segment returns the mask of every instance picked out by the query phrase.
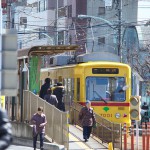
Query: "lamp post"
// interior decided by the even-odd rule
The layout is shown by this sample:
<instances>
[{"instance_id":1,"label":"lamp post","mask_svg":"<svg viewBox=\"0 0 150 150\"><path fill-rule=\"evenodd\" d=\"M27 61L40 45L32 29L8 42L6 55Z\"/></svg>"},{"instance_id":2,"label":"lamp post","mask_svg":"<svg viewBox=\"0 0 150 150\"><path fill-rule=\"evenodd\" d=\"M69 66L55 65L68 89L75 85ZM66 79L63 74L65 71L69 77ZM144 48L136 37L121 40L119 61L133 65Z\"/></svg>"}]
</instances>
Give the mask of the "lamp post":
<instances>
[{"instance_id":1,"label":"lamp post","mask_svg":"<svg viewBox=\"0 0 150 150\"><path fill-rule=\"evenodd\" d=\"M119 20L119 25L116 25L107 20L103 18L94 16L86 15L78 15L78 18L91 18L100 20L104 22L111 28L114 30L116 30L116 26L120 26L118 27L122 26L120 25L120 21ZM119 60L123 59L122 58L121 54L122 56L121 51L121 28L119 28L118 31L118 57L119 55L121 59Z\"/></svg>"},{"instance_id":2,"label":"lamp post","mask_svg":"<svg viewBox=\"0 0 150 150\"><path fill-rule=\"evenodd\" d=\"M51 43L51 45L55 45L54 44L53 38L49 36L49 35L45 33L41 33L42 34L46 36L46 37L50 39ZM23 32L28 31L36 33L40 33L40 32L35 31L37 30L25 28L25 29L21 31L25 31Z\"/></svg>"},{"instance_id":3,"label":"lamp post","mask_svg":"<svg viewBox=\"0 0 150 150\"><path fill-rule=\"evenodd\" d=\"M24 63L24 68L23 66L22 72L27 72L28 73L27 76L27 81L28 79L27 86L27 90L29 90L29 68L28 68L26 63L25 62L25 58L23 59Z\"/></svg>"}]
</instances>

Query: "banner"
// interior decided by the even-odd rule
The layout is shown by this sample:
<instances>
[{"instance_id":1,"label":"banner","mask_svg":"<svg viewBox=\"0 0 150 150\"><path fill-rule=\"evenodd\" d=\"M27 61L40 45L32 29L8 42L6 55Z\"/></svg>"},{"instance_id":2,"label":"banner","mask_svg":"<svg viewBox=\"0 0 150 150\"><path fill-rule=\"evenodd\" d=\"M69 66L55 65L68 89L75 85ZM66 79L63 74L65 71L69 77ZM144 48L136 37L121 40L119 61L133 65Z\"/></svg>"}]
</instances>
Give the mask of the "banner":
<instances>
[{"instance_id":1,"label":"banner","mask_svg":"<svg viewBox=\"0 0 150 150\"><path fill-rule=\"evenodd\" d=\"M29 77L29 90L36 94L39 94L40 86L40 75L41 61L41 57L37 56L33 56L30 58Z\"/></svg>"}]
</instances>

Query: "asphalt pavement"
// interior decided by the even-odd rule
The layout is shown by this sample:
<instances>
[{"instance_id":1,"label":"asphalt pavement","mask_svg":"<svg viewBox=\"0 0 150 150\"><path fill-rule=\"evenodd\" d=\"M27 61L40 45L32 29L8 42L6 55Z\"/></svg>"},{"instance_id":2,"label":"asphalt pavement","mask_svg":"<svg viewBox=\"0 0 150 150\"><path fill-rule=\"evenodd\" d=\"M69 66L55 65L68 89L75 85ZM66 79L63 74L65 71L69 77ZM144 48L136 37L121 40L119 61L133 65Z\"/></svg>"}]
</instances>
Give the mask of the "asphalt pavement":
<instances>
[{"instance_id":1,"label":"asphalt pavement","mask_svg":"<svg viewBox=\"0 0 150 150\"><path fill-rule=\"evenodd\" d=\"M7 150L33 150L33 148L31 147L22 146L16 145L11 145L11 147L10 145L8 149L7 147ZM39 150L38 148L37 150Z\"/></svg>"}]
</instances>

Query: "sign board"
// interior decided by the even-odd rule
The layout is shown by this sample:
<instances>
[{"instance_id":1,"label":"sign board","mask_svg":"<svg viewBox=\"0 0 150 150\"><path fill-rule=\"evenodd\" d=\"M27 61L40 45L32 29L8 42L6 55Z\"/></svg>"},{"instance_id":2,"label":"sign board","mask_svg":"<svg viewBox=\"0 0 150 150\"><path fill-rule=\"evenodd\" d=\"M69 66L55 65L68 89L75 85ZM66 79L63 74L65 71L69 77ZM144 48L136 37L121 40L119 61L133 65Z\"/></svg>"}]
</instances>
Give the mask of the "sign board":
<instances>
[{"instance_id":1,"label":"sign board","mask_svg":"<svg viewBox=\"0 0 150 150\"><path fill-rule=\"evenodd\" d=\"M0 104L1 108L5 109L5 96L0 96Z\"/></svg>"},{"instance_id":2,"label":"sign board","mask_svg":"<svg viewBox=\"0 0 150 150\"><path fill-rule=\"evenodd\" d=\"M18 74L17 57L17 34L16 30L12 30L14 29L10 30L5 30L5 33L1 34L1 43L0 60L0 95L11 96L17 96L18 92Z\"/></svg>"}]
</instances>

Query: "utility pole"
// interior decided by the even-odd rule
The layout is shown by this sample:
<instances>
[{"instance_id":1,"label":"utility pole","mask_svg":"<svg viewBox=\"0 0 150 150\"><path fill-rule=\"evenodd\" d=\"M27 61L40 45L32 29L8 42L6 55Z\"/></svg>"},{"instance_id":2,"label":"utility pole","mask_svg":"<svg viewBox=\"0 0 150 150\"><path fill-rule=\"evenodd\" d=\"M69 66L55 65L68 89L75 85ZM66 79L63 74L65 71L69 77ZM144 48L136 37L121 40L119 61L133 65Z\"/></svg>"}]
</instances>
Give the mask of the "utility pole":
<instances>
[{"instance_id":1,"label":"utility pole","mask_svg":"<svg viewBox=\"0 0 150 150\"><path fill-rule=\"evenodd\" d=\"M10 23L11 21L11 0L7 0L7 21L6 28L9 29L12 27L10 25L12 24Z\"/></svg>"},{"instance_id":2,"label":"utility pole","mask_svg":"<svg viewBox=\"0 0 150 150\"><path fill-rule=\"evenodd\" d=\"M121 38L122 40L121 35L121 27L122 13L122 0L117 0L118 8L117 7L118 13L118 56L120 56L120 62L122 62L122 56L121 43Z\"/></svg>"},{"instance_id":3,"label":"utility pole","mask_svg":"<svg viewBox=\"0 0 150 150\"><path fill-rule=\"evenodd\" d=\"M58 45L58 7L59 3L58 5L58 0L56 0L56 19L55 23L56 29L56 38L55 45Z\"/></svg>"}]
</instances>

